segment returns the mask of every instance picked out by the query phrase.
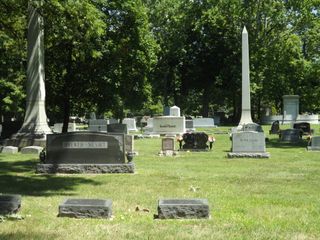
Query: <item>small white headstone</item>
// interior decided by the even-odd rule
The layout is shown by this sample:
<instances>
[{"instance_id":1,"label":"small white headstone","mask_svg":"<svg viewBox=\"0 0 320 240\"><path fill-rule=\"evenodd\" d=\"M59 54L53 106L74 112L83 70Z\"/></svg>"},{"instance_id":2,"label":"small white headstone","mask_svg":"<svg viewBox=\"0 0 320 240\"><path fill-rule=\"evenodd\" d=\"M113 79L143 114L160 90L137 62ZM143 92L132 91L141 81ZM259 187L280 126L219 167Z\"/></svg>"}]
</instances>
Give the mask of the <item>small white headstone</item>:
<instances>
[{"instance_id":1,"label":"small white headstone","mask_svg":"<svg viewBox=\"0 0 320 240\"><path fill-rule=\"evenodd\" d=\"M320 136L313 136L311 139L311 146L308 146L307 149L313 151L320 151Z\"/></svg>"},{"instance_id":2,"label":"small white headstone","mask_svg":"<svg viewBox=\"0 0 320 240\"><path fill-rule=\"evenodd\" d=\"M3 147L1 152L7 154L13 154L18 153L18 147L12 146L5 146Z\"/></svg>"},{"instance_id":3,"label":"small white headstone","mask_svg":"<svg viewBox=\"0 0 320 240\"><path fill-rule=\"evenodd\" d=\"M22 148L20 152L23 154L40 154L40 153L43 149L43 147L37 146L30 146Z\"/></svg>"},{"instance_id":4,"label":"small white headstone","mask_svg":"<svg viewBox=\"0 0 320 240\"><path fill-rule=\"evenodd\" d=\"M170 116L173 116L180 117L180 108L176 106L174 106L170 108Z\"/></svg>"},{"instance_id":5,"label":"small white headstone","mask_svg":"<svg viewBox=\"0 0 320 240\"><path fill-rule=\"evenodd\" d=\"M138 131L138 129L136 127L136 120L133 118L124 118L123 121L124 124L127 124L127 127L128 131Z\"/></svg>"}]
</instances>

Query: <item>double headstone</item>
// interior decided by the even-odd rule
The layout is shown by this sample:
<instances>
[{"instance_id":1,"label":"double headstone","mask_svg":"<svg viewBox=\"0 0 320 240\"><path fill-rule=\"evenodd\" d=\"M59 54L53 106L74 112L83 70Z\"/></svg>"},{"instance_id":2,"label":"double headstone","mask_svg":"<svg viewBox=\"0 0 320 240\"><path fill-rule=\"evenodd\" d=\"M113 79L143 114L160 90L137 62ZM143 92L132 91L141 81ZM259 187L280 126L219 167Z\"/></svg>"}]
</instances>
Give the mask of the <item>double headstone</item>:
<instances>
[{"instance_id":1,"label":"double headstone","mask_svg":"<svg viewBox=\"0 0 320 240\"><path fill-rule=\"evenodd\" d=\"M58 134L51 134L47 136L47 140L46 157L43 164L37 164L37 173L53 173L57 172L68 173L108 173L106 172L115 173L130 173L134 172L134 164L130 162L126 163L125 134L110 134L99 132L70 132L72 133Z\"/></svg>"},{"instance_id":2,"label":"double headstone","mask_svg":"<svg viewBox=\"0 0 320 240\"><path fill-rule=\"evenodd\" d=\"M183 147L183 150L202 151L204 151L208 150L208 146L207 144L208 140L208 136L206 133L202 132L194 132L192 133L185 133L182 138L184 143L182 147Z\"/></svg>"}]
</instances>

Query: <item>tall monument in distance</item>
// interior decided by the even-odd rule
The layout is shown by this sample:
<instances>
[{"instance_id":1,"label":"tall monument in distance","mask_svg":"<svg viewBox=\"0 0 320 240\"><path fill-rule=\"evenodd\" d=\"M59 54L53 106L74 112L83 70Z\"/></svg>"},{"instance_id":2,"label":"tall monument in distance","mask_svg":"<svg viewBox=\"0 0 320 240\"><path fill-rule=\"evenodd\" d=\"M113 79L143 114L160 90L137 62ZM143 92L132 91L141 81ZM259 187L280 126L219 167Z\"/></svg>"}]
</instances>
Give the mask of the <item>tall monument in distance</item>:
<instances>
[{"instance_id":1,"label":"tall monument in distance","mask_svg":"<svg viewBox=\"0 0 320 240\"><path fill-rule=\"evenodd\" d=\"M22 126L18 133L14 134L11 139L7 141L6 145L12 145L20 147L35 145L45 146L46 134L52 133L52 132L48 125L46 112L45 109L45 85L44 81L45 77L44 62L44 41L43 18L38 12L40 1L29 1L28 10L28 24L27 47L27 86L26 109L23 125Z\"/></svg>"},{"instance_id":2,"label":"tall monument in distance","mask_svg":"<svg viewBox=\"0 0 320 240\"><path fill-rule=\"evenodd\" d=\"M243 124L253 123L251 116L251 107L250 92L249 63L249 48L248 33L246 29L246 27L244 27L242 33L242 100L241 117L239 125L240 126L245 125Z\"/></svg>"}]
</instances>

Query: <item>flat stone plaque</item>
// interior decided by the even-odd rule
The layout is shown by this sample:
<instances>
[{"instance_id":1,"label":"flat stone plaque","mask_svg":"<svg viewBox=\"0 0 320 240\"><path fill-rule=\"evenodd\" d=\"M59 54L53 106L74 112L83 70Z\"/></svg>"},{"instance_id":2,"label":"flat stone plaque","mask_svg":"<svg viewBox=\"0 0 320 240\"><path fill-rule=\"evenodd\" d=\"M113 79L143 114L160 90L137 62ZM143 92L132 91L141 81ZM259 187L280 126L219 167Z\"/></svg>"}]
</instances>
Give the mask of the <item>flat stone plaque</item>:
<instances>
[{"instance_id":1,"label":"flat stone plaque","mask_svg":"<svg viewBox=\"0 0 320 240\"><path fill-rule=\"evenodd\" d=\"M204 218L209 218L209 207L207 199L160 199L158 203L158 218L161 219L190 219L197 218L195 219Z\"/></svg>"},{"instance_id":2,"label":"flat stone plaque","mask_svg":"<svg viewBox=\"0 0 320 240\"><path fill-rule=\"evenodd\" d=\"M108 199L107 200L99 199L66 199L63 203L59 205L59 217L63 217L84 218L110 218L112 214L112 200Z\"/></svg>"},{"instance_id":3,"label":"flat stone plaque","mask_svg":"<svg viewBox=\"0 0 320 240\"><path fill-rule=\"evenodd\" d=\"M0 195L0 215L3 215L16 213L20 210L21 206L21 195L17 195L11 194L9 195Z\"/></svg>"}]
</instances>

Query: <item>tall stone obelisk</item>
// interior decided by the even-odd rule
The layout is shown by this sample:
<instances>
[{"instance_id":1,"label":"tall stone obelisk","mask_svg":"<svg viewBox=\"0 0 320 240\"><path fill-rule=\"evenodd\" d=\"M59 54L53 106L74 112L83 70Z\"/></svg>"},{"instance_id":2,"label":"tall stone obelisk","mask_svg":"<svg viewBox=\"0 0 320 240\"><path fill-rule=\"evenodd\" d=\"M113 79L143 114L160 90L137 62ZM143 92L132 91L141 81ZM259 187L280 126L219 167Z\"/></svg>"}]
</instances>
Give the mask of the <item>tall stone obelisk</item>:
<instances>
[{"instance_id":1,"label":"tall stone obelisk","mask_svg":"<svg viewBox=\"0 0 320 240\"><path fill-rule=\"evenodd\" d=\"M253 122L251 116L251 109L250 92L250 88L249 67L249 48L248 33L246 29L246 27L244 27L242 33L242 100L241 117L240 121L239 126Z\"/></svg>"},{"instance_id":2,"label":"tall stone obelisk","mask_svg":"<svg viewBox=\"0 0 320 240\"><path fill-rule=\"evenodd\" d=\"M42 145L46 138L46 134L52 133L52 132L47 123L47 117L45 109L45 86L44 81L45 77L44 62L44 41L43 18L38 12L37 8L41 1L29 1L28 10L28 24L27 47L27 89L26 110L23 124L20 130L12 138L14 141L13 145L18 145L19 147L27 145Z\"/></svg>"}]
</instances>

